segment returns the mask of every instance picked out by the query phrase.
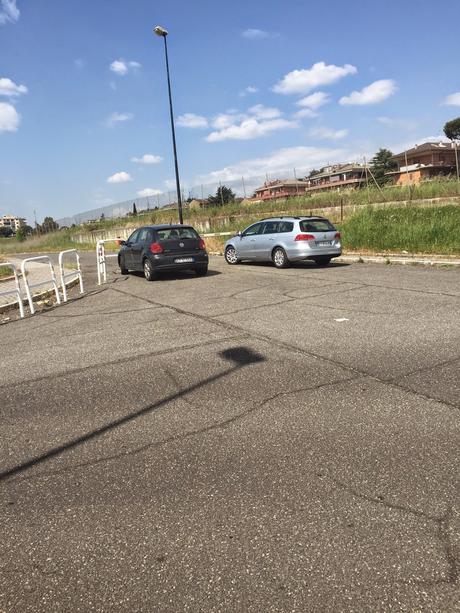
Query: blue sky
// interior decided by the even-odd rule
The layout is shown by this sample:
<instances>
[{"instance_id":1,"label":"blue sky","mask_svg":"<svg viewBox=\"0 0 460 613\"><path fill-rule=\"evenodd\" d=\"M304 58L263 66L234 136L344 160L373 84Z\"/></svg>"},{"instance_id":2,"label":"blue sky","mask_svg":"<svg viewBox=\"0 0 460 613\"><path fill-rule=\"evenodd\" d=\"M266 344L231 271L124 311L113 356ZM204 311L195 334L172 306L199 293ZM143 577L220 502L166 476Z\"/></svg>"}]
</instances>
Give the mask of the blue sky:
<instances>
[{"instance_id":1,"label":"blue sky","mask_svg":"<svg viewBox=\"0 0 460 613\"><path fill-rule=\"evenodd\" d=\"M162 39L151 33L157 23L167 28L181 180L185 187L268 173L269 178L292 176L296 167L298 177L312 167L371 156L381 145L396 150L430 138L441 139L444 122L460 115L460 86L458 29L460 6L459 0L444 0L436 5L430 0L370 2L329 0L328 4L299 1L185 1L167 2L106 0L69 2L54 0L0 0L0 214L15 213L33 220L34 208L40 221L46 214L57 218L142 195L173 190L174 175Z\"/></svg>"}]
</instances>

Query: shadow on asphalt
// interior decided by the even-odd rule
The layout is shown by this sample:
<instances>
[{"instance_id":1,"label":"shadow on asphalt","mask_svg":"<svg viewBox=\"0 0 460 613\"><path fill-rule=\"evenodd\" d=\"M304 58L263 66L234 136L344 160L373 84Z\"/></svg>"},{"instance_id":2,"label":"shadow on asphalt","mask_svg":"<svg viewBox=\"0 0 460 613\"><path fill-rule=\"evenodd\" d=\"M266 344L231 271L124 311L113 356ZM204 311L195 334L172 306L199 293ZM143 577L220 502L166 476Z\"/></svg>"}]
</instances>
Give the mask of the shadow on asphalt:
<instances>
[{"instance_id":1,"label":"shadow on asphalt","mask_svg":"<svg viewBox=\"0 0 460 613\"><path fill-rule=\"evenodd\" d=\"M207 385L238 371L248 365L265 361L265 357L244 346L240 346L220 351L218 356L231 363L231 367L222 372L179 391L141 409L112 421L103 426L60 445L52 448L46 452L32 458L13 467L0 472L0 481L24 472L33 467L41 464L70 450L80 446L136 419L153 412L163 406Z\"/></svg>"},{"instance_id":2,"label":"shadow on asphalt","mask_svg":"<svg viewBox=\"0 0 460 613\"><path fill-rule=\"evenodd\" d=\"M351 265L351 263L345 262L337 262L331 261L331 263L327 265L317 265L315 262L306 260L307 261L293 262L283 270L296 269L294 270L316 269L327 269L347 267ZM272 262L260 262L250 261L244 262L245 261L238 263L238 266L243 266L263 268L268 268L277 269Z\"/></svg>"},{"instance_id":3,"label":"shadow on asphalt","mask_svg":"<svg viewBox=\"0 0 460 613\"><path fill-rule=\"evenodd\" d=\"M158 273L158 277L155 279L153 283L164 281L179 280L194 278L200 278L194 271L190 271L186 270L187 271L163 272ZM201 278L205 278L219 275L223 274L221 272L213 270L208 270L207 274L202 276ZM127 275L137 277L144 278L144 274L140 271L132 271Z\"/></svg>"}]
</instances>

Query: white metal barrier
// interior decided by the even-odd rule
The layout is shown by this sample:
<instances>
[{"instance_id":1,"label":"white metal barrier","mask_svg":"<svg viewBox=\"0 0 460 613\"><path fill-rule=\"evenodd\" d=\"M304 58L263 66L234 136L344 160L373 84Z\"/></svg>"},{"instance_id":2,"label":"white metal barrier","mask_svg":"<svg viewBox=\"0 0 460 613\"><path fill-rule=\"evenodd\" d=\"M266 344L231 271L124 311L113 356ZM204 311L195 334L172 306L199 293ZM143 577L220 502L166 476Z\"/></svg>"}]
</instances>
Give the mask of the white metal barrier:
<instances>
[{"instance_id":1,"label":"white metal barrier","mask_svg":"<svg viewBox=\"0 0 460 613\"><path fill-rule=\"evenodd\" d=\"M35 309L33 303L33 299L30 289L36 287L46 284L50 281L55 292L57 304L61 304L61 299L54 269L51 259L47 256L36 256L38 257L27 258L22 261L21 265L21 269L23 280L31 314L35 314ZM48 263L50 270L50 279L32 284L29 284L27 274L26 265L31 262L35 262L36 261L44 261Z\"/></svg>"},{"instance_id":2,"label":"white metal barrier","mask_svg":"<svg viewBox=\"0 0 460 613\"><path fill-rule=\"evenodd\" d=\"M18 303L20 312L20 317L24 319L24 308L20 290L19 278L15 267L13 263L7 262L2 262L0 267L8 267L12 269L14 277L15 287L14 289L5 290L0 292L0 296L3 295L15 294L17 298Z\"/></svg>"},{"instance_id":3,"label":"white metal barrier","mask_svg":"<svg viewBox=\"0 0 460 613\"><path fill-rule=\"evenodd\" d=\"M116 242L117 243L122 240L119 236L114 238L101 240L97 241L96 251L97 263L98 285L107 282L107 271L106 262L107 258L116 258L119 254L106 254L104 244Z\"/></svg>"},{"instance_id":4,"label":"white metal barrier","mask_svg":"<svg viewBox=\"0 0 460 613\"><path fill-rule=\"evenodd\" d=\"M78 253L76 249L70 249L59 252L59 259L58 257L62 291L63 295L63 301L67 303L67 296L66 279L72 278L72 280L77 279L79 280L80 288L80 294L84 294L83 280L81 270L80 262L80 258ZM65 255L74 253L76 260L76 269L66 273L64 272L63 261Z\"/></svg>"}]
</instances>

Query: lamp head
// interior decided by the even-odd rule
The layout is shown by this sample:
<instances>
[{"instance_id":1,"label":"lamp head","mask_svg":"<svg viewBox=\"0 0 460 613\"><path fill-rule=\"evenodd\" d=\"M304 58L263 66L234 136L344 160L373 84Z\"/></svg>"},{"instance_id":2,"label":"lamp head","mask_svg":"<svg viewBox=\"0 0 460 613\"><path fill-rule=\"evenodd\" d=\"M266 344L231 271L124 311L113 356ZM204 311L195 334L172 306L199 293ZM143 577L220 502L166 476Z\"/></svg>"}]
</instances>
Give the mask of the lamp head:
<instances>
[{"instance_id":1,"label":"lamp head","mask_svg":"<svg viewBox=\"0 0 460 613\"><path fill-rule=\"evenodd\" d=\"M168 35L168 31L162 27L161 26L157 26L154 28L154 32L159 36L164 37Z\"/></svg>"}]
</instances>

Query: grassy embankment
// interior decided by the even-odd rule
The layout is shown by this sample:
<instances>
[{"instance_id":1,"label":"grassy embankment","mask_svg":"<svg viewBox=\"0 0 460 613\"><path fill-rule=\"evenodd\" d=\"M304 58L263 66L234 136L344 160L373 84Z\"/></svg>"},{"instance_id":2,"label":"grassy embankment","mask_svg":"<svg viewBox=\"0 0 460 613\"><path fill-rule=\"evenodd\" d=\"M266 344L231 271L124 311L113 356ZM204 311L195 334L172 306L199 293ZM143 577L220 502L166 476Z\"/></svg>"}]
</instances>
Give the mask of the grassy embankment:
<instances>
[{"instance_id":1,"label":"grassy embankment","mask_svg":"<svg viewBox=\"0 0 460 613\"><path fill-rule=\"evenodd\" d=\"M333 191L295 197L284 200L277 200L255 203L248 206L232 203L222 206L207 207L203 209L184 209L184 221L191 223L195 221L205 220L210 222L212 231L225 231L218 218L238 217L238 226L243 225L247 219L250 224L253 220L272 213L299 214L308 214L310 210L327 207L336 207L352 205L356 206L386 202L395 202L460 196L460 184L454 180L442 180L423 183L408 187L390 186L380 189L374 186L357 190L350 190L338 192ZM83 229L109 229L113 227L134 226L144 223L175 223L177 219L177 210L160 210L144 211L136 217L128 217L108 219L83 227ZM79 227L75 232L82 231Z\"/></svg>"},{"instance_id":2,"label":"grassy embankment","mask_svg":"<svg viewBox=\"0 0 460 613\"><path fill-rule=\"evenodd\" d=\"M95 248L94 244L88 243L77 244L72 238L71 232L67 230L63 230L40 236L33 236L22 242L18 241L13 238L0 238L0 253L5 254L45 252L56 252L77 247L82 250Z\"/></svg>"},{"instance_id":3,"label":"grassy embankment","mask_svg":"<svg viewBox=\"0 0 460 613\"><path fill-rule=\"evenodd\" d=\"M427 253L453 255L460 254L460 205L451 205L440 207L425 207L409 206L401 208L391 207L384 209L366 207L353 215L341 225L346 250L394 252L406 251L410 253Z\"/></svg>"}]
</instances>

